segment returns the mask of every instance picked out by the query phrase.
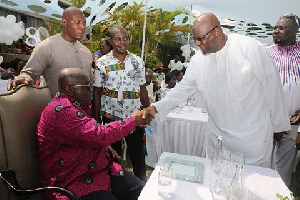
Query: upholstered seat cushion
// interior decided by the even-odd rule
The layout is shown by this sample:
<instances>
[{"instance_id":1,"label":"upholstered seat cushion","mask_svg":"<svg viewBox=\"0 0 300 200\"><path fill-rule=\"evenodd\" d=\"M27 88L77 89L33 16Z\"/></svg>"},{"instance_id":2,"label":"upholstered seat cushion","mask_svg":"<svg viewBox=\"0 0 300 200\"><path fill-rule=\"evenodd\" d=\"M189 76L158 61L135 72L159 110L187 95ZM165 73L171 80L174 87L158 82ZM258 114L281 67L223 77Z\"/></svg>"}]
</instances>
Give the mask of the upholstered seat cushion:
<instances>
[{"instance_id":1,"label":"upholstered seat cushion","mask_svg":"<svg viewBox=\"0 0 300 200\"><path fill-rule=\"evenodd\" d=\"M16 174L19 185L24 188L31 188L39 186L39 176L37 162L36 139L36 127L42 111L46 105L51 101L51 95L49 90L47 87L41 88L34 88L30 86L19 86L15 91L0 95L0 170L8 169L14 171ZM4 186L0 184L0 199L3 200L13 199Z\"/></svg>"}]
</instances>

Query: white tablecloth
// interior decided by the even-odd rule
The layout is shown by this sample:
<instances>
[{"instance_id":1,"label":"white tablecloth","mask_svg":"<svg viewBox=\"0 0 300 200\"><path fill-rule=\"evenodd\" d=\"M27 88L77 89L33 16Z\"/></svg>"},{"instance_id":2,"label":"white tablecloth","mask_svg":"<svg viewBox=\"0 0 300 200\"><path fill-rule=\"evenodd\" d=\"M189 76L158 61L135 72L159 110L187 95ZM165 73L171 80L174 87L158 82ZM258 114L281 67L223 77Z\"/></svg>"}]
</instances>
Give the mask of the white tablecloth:
<instances>
[{"instance_id":1,"label":"white tablecloth","mask_svg":"<svg viewBox=\"0 0 300 200\"><path fill-rule=\"evenodd\" d=\"M11 79L7 80L4 80L0 79L0 94L6 93L7 91L7 85L10 83Z\"/></svg>"},{"instance_id":2,"label":"white tablecloth","mask_svg":"<svg viewBox=\"0 0 300 200\"><path fill-rule=\"evenodd\" d=\"M151 124L153 136L146 135L146 139L147 151L148 155L146 157L146 164L150 166L154 167L158 160L160 156L163 152L167 152L178 153L186 155L191 155L196 156L205 157L206 153L206 136L208 132L208 117L207 113L202 113L200 108L196 108L194 107L192 111L179 114L178 113L170 112L167 116L165 120L157 123L153 120ZM186 107L183 109L187 109Z\"/></svg>"},{"instance_id":3,"label":"white tablecloth","mask_svg":"<svg viewBox=\"0 0 300 200\"><path fill-rule=\"evenodd\" d=\"M173 157L184 160L189 160L201 162L205 164L204 180L203 183L183 181L173 179L171 187L172 196L171 200L212 200L212 195L209 189L210 182L211 160L204 158L197 157L164 152L162 155L158 163L145 186L140 195L139 200L151 200L162 199L158 196L157 187L159 166L163 163L165 157L168 156ZM280 177L277 171L271 169L253 166L245 165L243 171L242 177L243 185L243 195L242 200L278 200L276 193L286 196L290 197L290 192Z\"/></svg>"}]
</instances>

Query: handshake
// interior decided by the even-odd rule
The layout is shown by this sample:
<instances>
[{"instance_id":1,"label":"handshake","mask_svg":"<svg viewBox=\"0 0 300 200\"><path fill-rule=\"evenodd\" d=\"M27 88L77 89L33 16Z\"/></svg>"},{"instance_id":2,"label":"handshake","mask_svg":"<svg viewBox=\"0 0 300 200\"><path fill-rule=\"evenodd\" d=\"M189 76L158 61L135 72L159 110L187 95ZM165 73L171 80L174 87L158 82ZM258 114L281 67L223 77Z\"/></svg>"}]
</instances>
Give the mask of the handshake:
<instances>
[{"instance_id":1,"label":"handshake","mask_svg":"<svg viewBox=\"0 0 300 200\"><path fill-rule=\"evenodd\" d=\"M156 110L154 106L150 106L150 107L143 109L142 111L136 110L132 113L131 117L135 118L136 127L137 126L141 126L146 125L151 122L151 121L154 117L155 113L156 115Z\"/></svg>"}]
</instances>

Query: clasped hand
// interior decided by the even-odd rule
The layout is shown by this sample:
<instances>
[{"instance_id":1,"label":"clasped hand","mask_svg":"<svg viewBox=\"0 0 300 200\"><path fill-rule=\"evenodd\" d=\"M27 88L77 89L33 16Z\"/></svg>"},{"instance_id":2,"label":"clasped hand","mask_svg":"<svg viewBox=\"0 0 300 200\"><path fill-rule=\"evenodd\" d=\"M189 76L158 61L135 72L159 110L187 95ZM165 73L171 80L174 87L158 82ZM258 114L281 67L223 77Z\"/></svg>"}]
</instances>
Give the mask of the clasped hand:
<instances>
[{"instance_id":1,"label":"clasped hand","mask_svg":"<svg viewBox=\"0 0 300 200\"><path fill-rule=\"evenodd\" d=\"M146 116L148 117L142 118L143 114L143 111L136 110L132 113L131 117L135 118L135 122L136 126L145 126L150 123L153 118L154 117L150 115Z\"/></svg>"}]
</instances>

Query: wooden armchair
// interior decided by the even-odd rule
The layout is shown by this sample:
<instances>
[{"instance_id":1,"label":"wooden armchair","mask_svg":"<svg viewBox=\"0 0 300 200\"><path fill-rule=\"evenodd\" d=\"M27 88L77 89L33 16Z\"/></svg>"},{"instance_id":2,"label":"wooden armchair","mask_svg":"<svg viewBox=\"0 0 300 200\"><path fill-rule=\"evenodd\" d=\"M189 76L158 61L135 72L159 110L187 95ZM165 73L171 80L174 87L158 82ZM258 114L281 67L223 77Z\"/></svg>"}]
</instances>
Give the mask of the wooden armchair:
<instances>
[{"instance_id":1,"label":"wooden armchair","mask_svg":"<svg viewBox=\"0 0 300 200\"><path fill-rule=\"evenodd\" d=\"M32 200L35 199L37 200L43 197L42 193L47 191L58 192L69 197L71 199L77 199L73 192L60 187L40 187L39 178L39 173L37 161L36 136L36 129L41 113L44 108L51 100L51 95L49 90L47 87L37 88L21 85L16 90L4 94L0 94L0 180L0 200L11 200L23 198Z\"/></svg>"}]
</instances>

